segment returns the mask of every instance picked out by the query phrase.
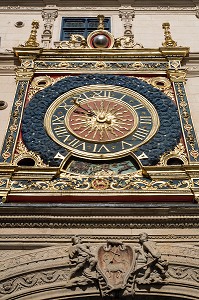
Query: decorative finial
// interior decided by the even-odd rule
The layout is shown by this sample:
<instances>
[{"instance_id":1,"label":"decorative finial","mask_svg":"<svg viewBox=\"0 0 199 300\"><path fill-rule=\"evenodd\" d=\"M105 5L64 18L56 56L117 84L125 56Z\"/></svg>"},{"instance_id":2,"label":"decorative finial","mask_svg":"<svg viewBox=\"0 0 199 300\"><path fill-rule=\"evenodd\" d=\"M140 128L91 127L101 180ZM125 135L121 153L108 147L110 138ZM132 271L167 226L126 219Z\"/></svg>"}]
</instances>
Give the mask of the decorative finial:
<instances>
[{"instance_id":1,"label":"decorative finial","mask_svg":"<svg viewBox=\"0 0 199 300\"><path fill-rule=\"evenodd\" d=\"M176 47L177 45L177 43L172 39L170 29L170 24L168 23L164 23L163 22L162 27L164 30L165 42L164 42L161 44L165 47Z\"/></svg>"},{"instance_id":2,"label":"decorative finial","mask_svg":"<svg viewBox=\"0 0 199 300\"><path fill-rule=\"evenodd\" d=\"M99 23L98 28L96 29L100 30L104 30L104 15L99 15L97 16Z\"/></svg>"},{"instance_id":3,"label":"decorative finial","mask_svg":"<svg viewBox=\"0 0 199 300\"><path fill-rule=\"evenodd\" d=\"M39 22L34 20L32 23L32 28L29 38L25 44L26 47L38 47L39 45L39 44L36 40L37 34L37 30L39 27Z\"/></svg>"}]
</instances>

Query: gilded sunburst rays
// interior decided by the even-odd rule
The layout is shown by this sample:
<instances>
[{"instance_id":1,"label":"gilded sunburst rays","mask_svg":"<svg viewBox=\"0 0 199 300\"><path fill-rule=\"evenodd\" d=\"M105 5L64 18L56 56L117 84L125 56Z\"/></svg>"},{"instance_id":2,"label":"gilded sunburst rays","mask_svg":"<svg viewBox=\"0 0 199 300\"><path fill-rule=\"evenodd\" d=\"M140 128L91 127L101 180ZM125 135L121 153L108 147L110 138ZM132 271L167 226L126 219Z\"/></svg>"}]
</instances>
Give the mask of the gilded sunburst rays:
<instances>
[{"instance_id":1,"label":"gilded sunburst rays","mask_svg":"<svg viewBox=\"0 0 199 300\"><path fill-rule=\"evenodd\" d=\"M66 119L67 126L71 133L79 137L80 138L95 142L108 142L118 140L130 134L134 130L135 126L135 112L129 105L122 102L109 99L97 99L93 100L88 100L82 101L72 108L68 113Z\"/></svg>"}]
</instances>

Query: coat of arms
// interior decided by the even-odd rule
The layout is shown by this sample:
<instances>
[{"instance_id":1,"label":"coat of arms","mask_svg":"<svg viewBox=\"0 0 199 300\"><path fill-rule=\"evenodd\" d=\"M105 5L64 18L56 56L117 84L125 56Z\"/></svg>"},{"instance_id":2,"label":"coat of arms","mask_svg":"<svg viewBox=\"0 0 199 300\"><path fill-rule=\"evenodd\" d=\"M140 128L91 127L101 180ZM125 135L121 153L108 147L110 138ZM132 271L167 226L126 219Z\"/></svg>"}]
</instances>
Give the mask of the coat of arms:
<instances>
[{"instance_id":1,"label":"coat of arms","mask_svg":"<svg viewBox=\"0 0 199 300\"><path fill-rule=\"evenodd\" d=\"M143 284L162 284L166 282L166 275L168 264L168 262L164 259L153 241L148 239L148 233L141 233L139 236L139 247L132 247L119 241L109 240L106 244L102 245L94 252L90 246L82 243L81 239L75 235L72 239L72 245L69 249L70 269L65 287L78 286L85 286L94 284L97 282L100 289L101 296L106 300L114 298L126 299L130 296L133 297L135 293L135 286Z\"/></svg>"},{"instance_id":2,"label":"coat of arms","mask_svg":"<svg viewBox=\"0 0 199 300\"><path fill-rule=\"evenodd\" d=\"M134 271L135 267L135 251L129 246L124 244L117 241L108 241L106 245L100 247L98 251L98 263L97 267L98 271L104 279L106 283L106 292L104 293L110 294L116 291L121 291L125 289L127 284L127 281L130 275Z\"/></svg>"}]
</instances>

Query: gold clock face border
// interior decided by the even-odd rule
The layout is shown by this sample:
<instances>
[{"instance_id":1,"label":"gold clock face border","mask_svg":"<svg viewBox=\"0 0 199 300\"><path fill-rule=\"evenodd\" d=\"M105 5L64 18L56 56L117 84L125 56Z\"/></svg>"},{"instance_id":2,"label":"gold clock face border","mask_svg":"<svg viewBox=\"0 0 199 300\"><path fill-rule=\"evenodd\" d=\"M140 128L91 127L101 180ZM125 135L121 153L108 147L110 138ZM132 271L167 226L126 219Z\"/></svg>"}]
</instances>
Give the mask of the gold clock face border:
<instances>
[{"instance_id":1,"label":"gold clock face border","mask_svg":"<svg viewBox=\"0 0 199 300\"><path fill-rule=\"evenodd\" d=\"M44 119L44 126L47 133L51 138L54 141L78 157L83 157L89 159L102 159L104 160L112 158L119 158L129 154L133 150L146 143L155 135L159 128L160 124L158 113L153 105L149 100L135 91L125 87L113 85L99 84L94 85L89 85L76 88L65 93L60 96L51 104L46 112ZM147 108L151 115L151 120L153 125L147 137L142 141L134 146L127 149L116 152L110 152L105 154L97 153L92 153L84 151L78 150L72 147L65 144L59 140L55 137L51 127L51 119L54 112L57 107L64 101L68 98L74 97L79 94L90 91L94 91L95 90L106 90L111 91L120 92L131 97L135 99ZM81 139L80 140L88 142L89 141ZM124 101L124 104L130 105ZM69 132L71 131L67 128ZM69 107L68 112L70 108Z\"/></svg>"}]
</instances>

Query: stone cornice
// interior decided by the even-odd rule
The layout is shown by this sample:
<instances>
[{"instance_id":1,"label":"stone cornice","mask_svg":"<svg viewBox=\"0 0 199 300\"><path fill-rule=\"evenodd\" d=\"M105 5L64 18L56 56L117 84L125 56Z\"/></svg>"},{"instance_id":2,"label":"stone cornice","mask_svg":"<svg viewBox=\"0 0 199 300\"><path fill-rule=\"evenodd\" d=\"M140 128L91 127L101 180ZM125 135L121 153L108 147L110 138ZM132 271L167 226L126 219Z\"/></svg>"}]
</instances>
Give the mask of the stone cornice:
<instances>
[{"instance_id":1,"label":"stone cornice","mask_svg":"<svg viewBox=\"0 0 199 300\"><path fill-rule=\"evenodd\" d=\"M16 57L14 57L14 53L12 52L0 52L0 74L7 75L14 75L15 73L16 68L19 64L19 63Z\"/></svg>"},{"instance_id":2,"label":"stone cornice","mask_svg":"<svg viewBox=\"0 0 199 300\"><path fill-rule=\"evenodd\" d=\"M25 0L20 2L20 5L13 5L14 2L10 1L5 1L5 3L0 3L5 5L0 6L0 13L5 11L9 12L24 11L41 11L45 8L49 8L58 9L58 11L79 11L95 11L105 13L109 12L114 13L118 13L118 10L125 8L133 8L135 11L135 13L142 13L146 12L150 14L157 14L157 12L167 14L176 14L176 12L182 14L186 14L187 12L195 14L198 8L196 4L195 6L192 1L181 1L175 2L175 6L171 1L170 5L165 5L165 2L163 0L162 2L158 1L158 5L151 6L151 3L144 5L137 0L132 6L124 4L124 5L120 2L116 1L111 3L111 5L107 5L106 1L102 2L102 6L93 6L93 2L90 0L90 6L88 0L85 6L83 2L75 4L78 6L73 6L68 2L60 1L54 2L54 5L47 5L42 1L37 1L37 6L32 6L27 4ZM11 5L6 5L9 4Z\"/></svg>"},{"instance_id":3,"label":"stone cornice","mask_svg":"<svg viewBox=\"0 0 199 300\"><path fill-rule=\"evenodd\" d=\"M181 205L177 207L158 208L152 207L149 205L145 205L145 208L141 207L135 208L112 208L98 207L93 204L93 208L85 208L81 207L67 208L62 205L40 206L31 206L31 210L29 206L15 206L3 205L1 206L0 227L7 228L57 228L127 228L133 228L137 229L148 228L199 228L199 207L194 205L188 207Z\"/></svg>"}]
</instances>

